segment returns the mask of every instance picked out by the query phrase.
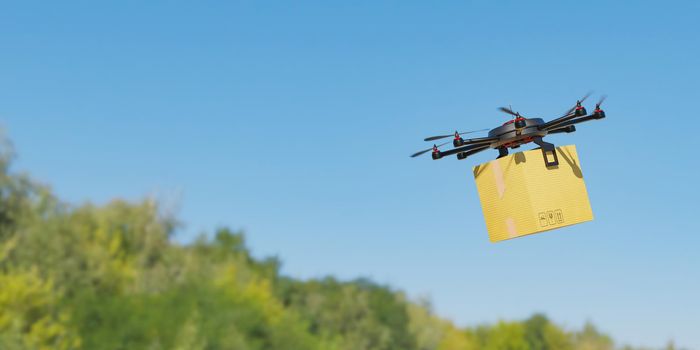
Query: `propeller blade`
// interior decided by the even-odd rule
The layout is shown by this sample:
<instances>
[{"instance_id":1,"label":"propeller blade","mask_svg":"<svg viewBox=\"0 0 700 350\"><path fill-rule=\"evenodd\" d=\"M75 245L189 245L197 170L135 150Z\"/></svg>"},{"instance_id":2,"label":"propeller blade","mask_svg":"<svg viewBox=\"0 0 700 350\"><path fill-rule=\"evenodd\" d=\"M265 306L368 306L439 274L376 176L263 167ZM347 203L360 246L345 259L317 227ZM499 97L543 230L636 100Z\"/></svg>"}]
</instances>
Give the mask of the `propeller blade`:
<instances>
[{"instance_id":1,"label":"propeller blade","mask_svg":"<svg viewBox=\"0 0 700 350\"><path fill-rule=\"evenodd\" d=\"M425 138L424 141L431 141L440 139L452 136L455 134L447 134L449 135L445 135L433 136Z\"/></svg>"},{"instance_id":2,"label":"propeller blade","mask_svg":"<svg viewBox=\"0 0 700 350\"><path fill-rule=\"evenodd\" d=\"M603 95L600 99L598 103L596 105L596 109L599 108L606 99L607 97L607 95Z\"/></svg>"},{"instance_id":3,"label":"propeller blade","mask_svg":"<svg viewBox=\"0 0 700 350\"><path fill-rule=\"evenodd\" d=\"M497 109L508 114L515 116L517 116L517 113L513 111L509 108L505 107L500 107Z\"/></svg>"},{"instance_id":4,"label":"propeller blade","mask_svg":"<svg viewBox=\"0 0 700 350\"><path fill-rule=\"evenodd\" d=\"M572 107L563 114L562 113L562 117L570 115L575 109L577 107L575 106L573 107Z\"/></svg>"},{"instance_id":5,"label":"propeller blade","mask_svg":"<svg viewBox=\"0 0 700 350\"><path fill-rule=\"evenodd\" d=\"M415 153L410 156L411 157L416 157L421 155L425 153L433 150L433 147L431 147L429 148ZM447 142L446 142L436 146L438 148L447 144L451 142L449 141Z\"/></svg>"},{"instance_id":6,"label":"propeller blade","mask_svg":"<svg viewBox=\"0 0 700 350\"><path fill-rule=\"evenodd\" d=\"M490 130L487 128L485 129L483 129L471 131L459 133L459 135L467 134L472 133L486 131Z\"/></svg>"},{"instance_id":7,"label":"propeller blade","mask_svg":"<svg viewBox=\"0 0 700 350\"><path fill-rule=\"evenodd\" d=\"M579 100L582 104L593 92L594 91L590 91L584 95L584 97Z\"/></svg>"},{"instance_id":8,"label":"propeller blade","mask_svg":"<svg viewBox=\"0 0 700 350\"><path fill-rule=\"evenodd\" d=\"M574 106L567 110L562 116L563 117L568 115L572 113L576 108L579 103L583 103L592 93L592 91L590 91L584 95L581 99L577 100L577 105Z\"/></svg>"},{"instance_id":9,"label":"propeller blade","mask_svg":"<svg viewBox=\"0 0 700 350\"><path fill-rule=\"evenodd\" d=\"M441 135L428 137L423 140L425 141L431 141L440 139L448 137L454 136L454 134L450 134L446 135ZM490 129L482 129L478 130L470 131L459 133L457 134L460 135L461 135L473 133L478 132L487 131Z\"/></svg>"}]
</instances>

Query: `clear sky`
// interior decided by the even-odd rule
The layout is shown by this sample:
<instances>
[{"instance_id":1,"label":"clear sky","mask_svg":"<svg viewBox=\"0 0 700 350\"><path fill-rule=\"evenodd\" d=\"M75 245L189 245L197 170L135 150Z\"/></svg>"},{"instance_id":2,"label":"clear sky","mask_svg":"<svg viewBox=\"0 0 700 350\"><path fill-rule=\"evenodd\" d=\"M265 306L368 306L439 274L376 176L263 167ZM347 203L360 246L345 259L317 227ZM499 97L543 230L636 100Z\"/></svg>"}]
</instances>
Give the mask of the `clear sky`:
<instances>
[{"instance_id":1,"label":"clear sky","mask_svg":"<svg viewBox=\"0 0 700 350\"><path fill-rule=\"evenodd\" d=\"M407 292L412 297L429 296L439 314L463 325L523 318L538 310L572 329L590 320L622 342L658 346L673 338L678 345L700 349L700 248L697 134L700 69L700 5L696 2L523 2L519 1L257 2L70 2L2 1L0 8L0 119L20 155L15 169L28 171L69 201L103 203L114 197L137 199L150 195L163 199L187 224L177 238L186 242L199 233L223 225L245 230L249 244L257 256L276 255L284 262L283 273L304 278L333 274L344 279L366 276ZM423 136L496 126L508 119L495 108L509 104L525 114L550 118L563 112L588 90L609 94L606 120L582 124L576 133L549 137L549 142L577 145L595 217L593 222L499 244L489 243L470 168L497 156L494 150L464 161L412 159L407 156L427 146Z\"/></svg>"}]
</instances>

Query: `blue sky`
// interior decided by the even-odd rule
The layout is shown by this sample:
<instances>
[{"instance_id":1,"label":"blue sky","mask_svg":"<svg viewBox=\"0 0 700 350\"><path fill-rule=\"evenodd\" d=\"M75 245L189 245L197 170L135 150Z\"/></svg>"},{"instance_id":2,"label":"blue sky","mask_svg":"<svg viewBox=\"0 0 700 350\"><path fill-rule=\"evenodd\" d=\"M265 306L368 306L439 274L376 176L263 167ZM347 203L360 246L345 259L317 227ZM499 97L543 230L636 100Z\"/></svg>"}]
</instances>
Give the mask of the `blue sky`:
<instances>
[{"instance_id":1,"label":"blue sky","mask_svg":"<svg viewBox=\"0 0 700 350\"><path fill-rule=\"evenodd\" d=\"M256 256L277 255L284 262L283 273L304 278L333 274L345 279L366 276L406 291L412 297L428 296L439 314L463 325L526 317L537 310L568 327L579 327L588 319L624 343L658 346L673 338L680 345L700 349L700 237L698 227L697 103L700 98L700 30L696 22L700 7L696 2L438 2L153 2L22 2L3 2L0 14L0 119L19 154L16 169L29 171L69 201L103 203L115 197L137 199L152 195L162 199L187 224L177 238L183 241L222 225L245 230ZM575 134L551 136L549 142L577 145L595 217L593 222L499 244L489 243L470 169L473 165L495 158L495 151L484 152L467 161L411 159L407 155L426 147L423 136L496 126L508 119L495 108L510 104L522 113L548 118L560 114L590 89L608 94L607 119L581 125Z\"/></svg>"}]
</instances>

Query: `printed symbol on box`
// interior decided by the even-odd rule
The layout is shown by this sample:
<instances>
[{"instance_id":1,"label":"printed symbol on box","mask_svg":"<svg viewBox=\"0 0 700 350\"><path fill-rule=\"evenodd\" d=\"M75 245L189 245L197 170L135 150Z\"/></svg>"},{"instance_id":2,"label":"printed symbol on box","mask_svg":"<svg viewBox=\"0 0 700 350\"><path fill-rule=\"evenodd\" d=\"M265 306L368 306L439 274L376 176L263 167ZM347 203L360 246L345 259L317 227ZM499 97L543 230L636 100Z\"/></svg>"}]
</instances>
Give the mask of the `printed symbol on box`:
<instances>
[{"instance_id":1,"label":"printed symbol on box","mask_svg":"<svg viewBox=\"0 0 700 350\"><path fill-rule=\"evenodd\" d=\"M547 218L546 213L542 212L541 211L538 215L539 219L539 224L540 222L541 227L543 227L547 226L548 222L547 223Z\"/></svg>"},{"instance_id":2,"label":"printed symbol on box","mask_svg":"<svg viewBox=\"0 0 700 350\"><path fill-rule=\"evenodd\" d=\"M554 211L556 221L561 224L562 223L564 222L563 214L561 210L562 209L559 209Z\"/></svg>"},{"instance_id":3,"label":"printed symbol on box","mask_svg":"<svg viewBox=\"0 0 700 350\"><path fill-rule=\"evenodd\" d=\"M547 215L548 224L551 225L557 224L556 223L556 219L553 211L547 211L546 215Z\"/></svg>"}]
</instances>

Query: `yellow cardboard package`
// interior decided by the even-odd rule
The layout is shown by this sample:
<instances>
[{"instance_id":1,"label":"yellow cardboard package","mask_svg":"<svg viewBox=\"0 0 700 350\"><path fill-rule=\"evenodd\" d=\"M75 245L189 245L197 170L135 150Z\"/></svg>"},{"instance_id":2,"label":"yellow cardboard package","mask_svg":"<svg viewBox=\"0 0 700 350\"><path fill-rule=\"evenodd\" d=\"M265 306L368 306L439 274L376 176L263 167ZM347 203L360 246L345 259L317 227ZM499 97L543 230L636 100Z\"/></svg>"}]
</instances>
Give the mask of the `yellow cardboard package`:
<instances>
[{"instance_id":1,"label":"yellow cardboard package","mask_svg":"<svg viewBox=\"0 0 700 350\"><path fill-rule=\"evenodd\" d=\"M559 165L546 167L543 157L543 152L539 149L512 154L474 167L473 171L490 240L495 242L554 229L587 221L591 221L593 217L575 145L556 147Z\"/></svg>"}]
</instances>

